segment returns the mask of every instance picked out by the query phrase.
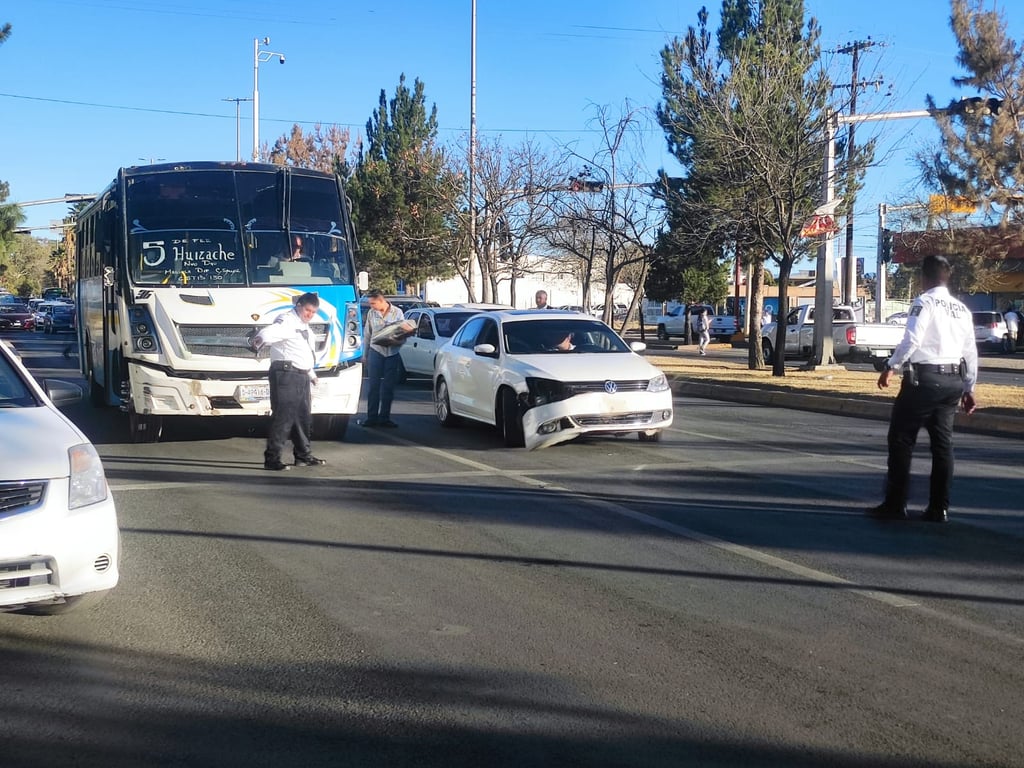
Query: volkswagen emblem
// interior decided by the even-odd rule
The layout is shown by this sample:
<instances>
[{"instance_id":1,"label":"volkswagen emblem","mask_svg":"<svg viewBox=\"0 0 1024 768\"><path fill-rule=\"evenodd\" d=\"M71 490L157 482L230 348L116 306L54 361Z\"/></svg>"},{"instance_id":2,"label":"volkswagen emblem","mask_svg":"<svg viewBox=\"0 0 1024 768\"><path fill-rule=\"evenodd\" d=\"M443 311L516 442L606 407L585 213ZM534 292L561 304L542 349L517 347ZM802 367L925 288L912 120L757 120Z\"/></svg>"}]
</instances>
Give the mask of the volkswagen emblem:
<instances>
[{"instance_id":1,"label":"volkswagen emblem","mask_svg":"<svg viewBox=\"0 0 1024 768\"><path fill-rule=\"evenodd\" d=\"M254 322L259 320L260 316L258 313L254 313L250 315L251 318Z\"/></svg>"},{"instance_id":2,"label":"volkswagen emblem","mask_svg":"<svg viewBox=\"0 0 1024 768\"><path fill-rule=\"evenodd\" d=\"M609 394L613 394L617 392L618 388L617 383L611 380L606 380L604 384L604 390Z\"/></svg>"}]
</instances>

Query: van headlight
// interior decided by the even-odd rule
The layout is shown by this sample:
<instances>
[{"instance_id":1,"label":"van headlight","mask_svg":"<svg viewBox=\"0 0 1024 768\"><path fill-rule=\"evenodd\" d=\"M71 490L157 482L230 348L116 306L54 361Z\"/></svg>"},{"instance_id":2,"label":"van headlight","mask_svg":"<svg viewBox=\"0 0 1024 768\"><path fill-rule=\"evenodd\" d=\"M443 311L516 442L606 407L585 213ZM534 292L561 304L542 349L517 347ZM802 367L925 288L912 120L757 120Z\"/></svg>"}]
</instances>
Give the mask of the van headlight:
<instances>
[{"instance_id":1,"label":"van headlight","mask_svg":"<svg viewBox=\"0 0 1024 768\"><path fill-rule=\"evenodd\" d=\"M90 444L80 444L69 448L70 473L69 492L69 509L75 509L102 501L106 498L108 493L106 481L101 461L94 447Z\"/></svg>"},{"instance_id":2,"label":"van headlight","mask_svg":"<svg viewBox=\"0 0 1024 768\"><path fill-rule=\"evenodd\" d=\"M661 392L669 389L669 384L667 378L664 374L660 374L649 380L647 391L650 392Z\"/></svg>"}]
</instances>

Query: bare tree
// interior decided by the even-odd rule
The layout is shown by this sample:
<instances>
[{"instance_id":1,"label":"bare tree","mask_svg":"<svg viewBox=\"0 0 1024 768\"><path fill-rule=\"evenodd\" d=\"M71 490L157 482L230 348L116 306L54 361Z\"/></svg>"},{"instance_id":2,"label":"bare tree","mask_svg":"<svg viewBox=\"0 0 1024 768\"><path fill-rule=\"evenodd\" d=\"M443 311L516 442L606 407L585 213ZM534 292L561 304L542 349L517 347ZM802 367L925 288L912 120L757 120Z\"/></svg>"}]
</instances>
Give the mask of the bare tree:
<instances>
[{"instance_id":1,"label":"bare tree","mask_svg":"<svg viewBox=\"0 0 1024 768\"><path fill-rule=\"evenodd\" d=\"M547 197L564 176L561 160L529 139L511 147L504 145L500 138L477 143L474 198L476 248L468 248L468 203L459 223L465 235L452 239L456 254L455 268L473 297L476 275L480 277L483 302L495 302L502 282L509 282L511 304L516 305L516 282L531 270L548 225L549 209Z\"/></svg>"},{"instance_id":2,"label":"bare tree","mask_svg":"<svg viewBox=\"0 0 1024 768\"><path fill-rule=\"evenodd\" d=\"M608 106L595 107L593 122L599 131L599 147L590 157L573 151L568 154L568 161L583 164L552 201L554 220L547 239L551 246L577 259L583 273L584 301L588 300L595 272L604 283L604 321L612 323L614 311L614 289L623 271L637 267L643 270L650 258L658 229L664 224L664 209L660 198L652 194L654 180L646 176L639 161L641 154L644 113L628 103L616 117Z\"/></svg>"}]
</instances>

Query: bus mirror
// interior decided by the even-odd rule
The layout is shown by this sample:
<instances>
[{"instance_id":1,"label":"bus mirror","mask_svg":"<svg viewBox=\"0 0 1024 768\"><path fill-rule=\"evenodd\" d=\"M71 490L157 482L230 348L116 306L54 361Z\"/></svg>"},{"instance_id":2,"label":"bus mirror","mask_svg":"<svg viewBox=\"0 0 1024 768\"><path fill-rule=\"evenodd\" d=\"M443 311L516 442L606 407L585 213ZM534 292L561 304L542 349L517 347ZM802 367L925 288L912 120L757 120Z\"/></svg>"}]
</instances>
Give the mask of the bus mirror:
<instances>
[{"instance_id":1,"label":"bus mirror","mask_svg":"<svg viewBox=\"0 0 1024 768\"><path fill-rule=\"evenodd\" d=\"M357 286L360 291L364 291L368 290L369 284L368 277L368 273L365 271L359 271L357 278Z\"/></svg>"}]
</instances>

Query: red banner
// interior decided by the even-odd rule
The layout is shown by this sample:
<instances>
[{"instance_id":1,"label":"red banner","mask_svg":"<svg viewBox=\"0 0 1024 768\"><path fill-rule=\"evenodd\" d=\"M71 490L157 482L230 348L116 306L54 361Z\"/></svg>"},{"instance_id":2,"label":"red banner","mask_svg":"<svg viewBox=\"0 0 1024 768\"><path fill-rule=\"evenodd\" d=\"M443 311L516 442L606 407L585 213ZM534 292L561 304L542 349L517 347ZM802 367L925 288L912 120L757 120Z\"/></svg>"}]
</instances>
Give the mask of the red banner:
<instances>
[{"instance_id":1,"label":"red banner","mask_svg":"<svg viewBox=\"0 0 1024 768\"><path fill-rule=\"evenodd\" d=\"M814 237L838 232L839 228L836 223L834 217L830 215L814 215L802 228L800 234L803 237Z\"/></svg>"}]
</instances>

